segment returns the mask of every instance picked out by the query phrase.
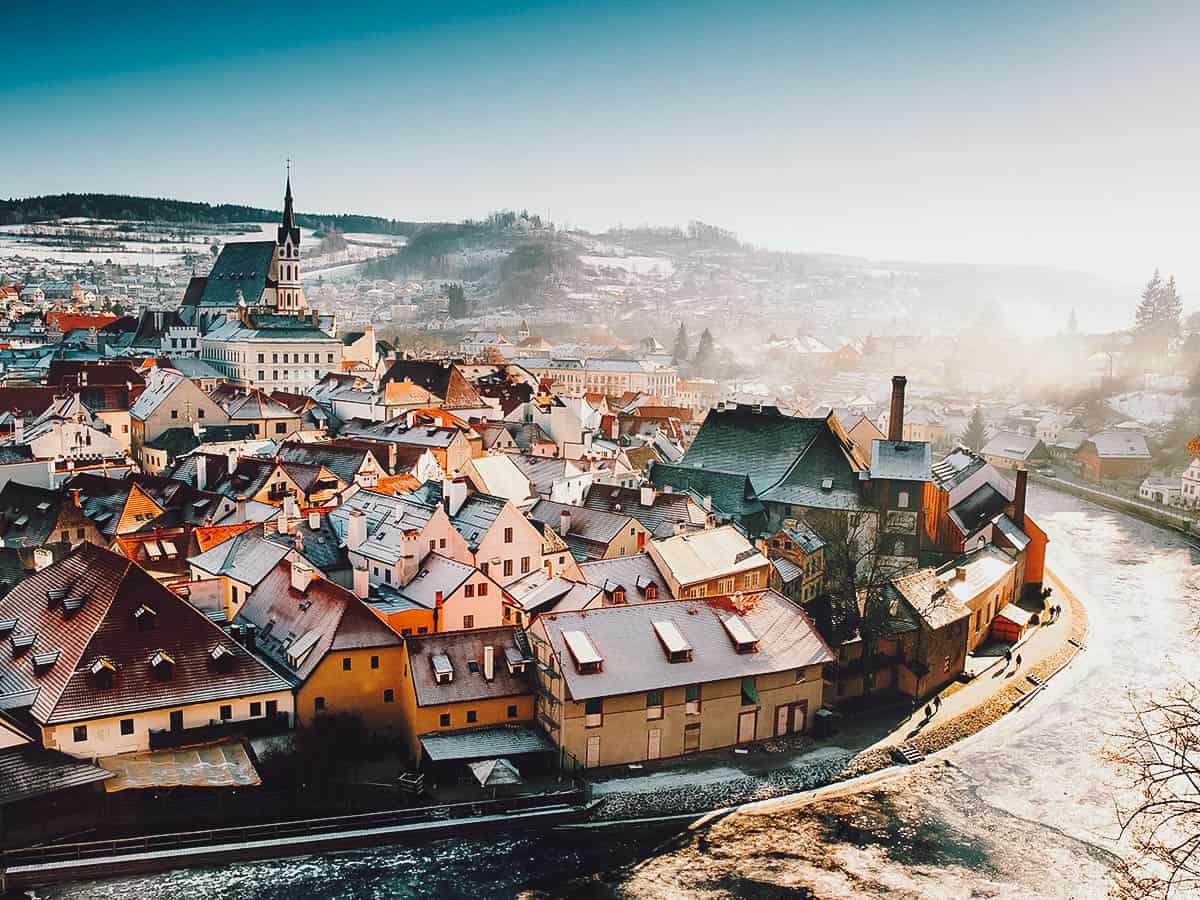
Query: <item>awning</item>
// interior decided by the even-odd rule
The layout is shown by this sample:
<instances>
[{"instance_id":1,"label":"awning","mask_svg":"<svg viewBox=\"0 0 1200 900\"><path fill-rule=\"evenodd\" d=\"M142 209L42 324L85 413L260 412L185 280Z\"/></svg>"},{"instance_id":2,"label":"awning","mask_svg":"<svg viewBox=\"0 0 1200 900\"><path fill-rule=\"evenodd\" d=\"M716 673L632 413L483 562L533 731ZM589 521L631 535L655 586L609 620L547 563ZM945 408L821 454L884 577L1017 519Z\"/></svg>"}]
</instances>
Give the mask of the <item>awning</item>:
<instances>
[{"instance_id":1,"label":"awning","mask_svg":"<svg viewBox=\"0 0 1200 900\"><path fill-rule=\"evenodd\" d=\"M119 755L99 759L100 765L118 776L105 783L106 792L114 792L127 789L178 787L231 787L254 786L261 784L261 780L243 745L238 740L183 749Z\"/></svg>"},{"instance_id":2,"label":"awning","mask_svg":"<svg viewBox=\"0 0 1200 900\"><path fill-rule=\"evenodd\" d=\"M490 759L470 763L469 766L475 778L482 787L493 787L510 784L518 784L522 780L518 769L508 759Z\"/></svg>"},{"instance_id":3,"label":"awning","mask_svg":"<svg viewBox=\"0 0 1200 900\"><path fill-rule=\"evenodd\" d=\"M1002 618L1023 628L1030 623L1033 613L1015 604L1010 603L1000 610L996 618Z\"/></svg>"},{"instance_id":4,"label":"awning","mask_svg":"<svg viewBox=\"0 0 1200 900\"><path fill-rule=\"evenodd\" d=\"M504 757L509 757L538 752L551 752L556 749L547 738L531 726L514 724L486 727L447 733L430 733L419 737L429 761L438 762L458 760L477 760Z\"/></svg>"}]
</instances>

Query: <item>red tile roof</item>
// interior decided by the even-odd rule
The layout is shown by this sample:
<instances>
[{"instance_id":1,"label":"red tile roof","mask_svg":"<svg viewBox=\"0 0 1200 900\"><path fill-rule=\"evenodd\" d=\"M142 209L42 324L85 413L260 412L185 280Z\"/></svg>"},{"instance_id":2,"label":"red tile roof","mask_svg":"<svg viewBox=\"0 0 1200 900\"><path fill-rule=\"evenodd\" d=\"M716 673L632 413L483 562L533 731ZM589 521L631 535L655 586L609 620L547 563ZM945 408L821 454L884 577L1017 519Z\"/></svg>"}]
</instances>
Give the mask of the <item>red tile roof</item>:
<instances>
[{"instance_id":1,"label":"red tile roof","mask_svg":"<svg viewBox=\"0 0 1200 900\"><path fill-rule=\"evenodd\" d=\"M95 328L99 329L117 320L120 317L113 315L85 315L60 312L49 312L46 317L48 327L56 325L63 334L73 330Z\"/></svg>"}]
</instances>

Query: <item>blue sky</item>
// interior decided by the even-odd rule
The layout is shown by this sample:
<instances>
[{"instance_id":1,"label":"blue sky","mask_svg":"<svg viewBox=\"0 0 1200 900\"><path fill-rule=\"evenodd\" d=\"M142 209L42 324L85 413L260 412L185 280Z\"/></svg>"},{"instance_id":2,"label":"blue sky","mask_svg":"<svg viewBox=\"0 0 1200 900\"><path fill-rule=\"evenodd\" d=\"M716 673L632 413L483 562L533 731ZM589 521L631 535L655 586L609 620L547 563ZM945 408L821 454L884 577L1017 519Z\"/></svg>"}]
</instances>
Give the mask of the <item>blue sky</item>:
<instances>
[{"instance_id":1,"label":"blue sky","mask_svg":"<svg viewBox=\"0 0 1200 900\"><path fill-rule=\"evenodd\" d=\"M577 227L710 220L768 247L891 258L1064 265L1135 282L1157 265L1199 285L1200 118L1193 113L1200 72L1200 8L1193 4L866 2L814 3L430 3L129 4L117 15L92 4L7 2L3 27L11 54L0 78L0 106L10 127L0 146L0 195L13 196L65 191L106 191L278 206L284 157L293 156L297 206L306 211L355 211L412 219L456 219L525 206Z\"/></svg>"}]
</instances>

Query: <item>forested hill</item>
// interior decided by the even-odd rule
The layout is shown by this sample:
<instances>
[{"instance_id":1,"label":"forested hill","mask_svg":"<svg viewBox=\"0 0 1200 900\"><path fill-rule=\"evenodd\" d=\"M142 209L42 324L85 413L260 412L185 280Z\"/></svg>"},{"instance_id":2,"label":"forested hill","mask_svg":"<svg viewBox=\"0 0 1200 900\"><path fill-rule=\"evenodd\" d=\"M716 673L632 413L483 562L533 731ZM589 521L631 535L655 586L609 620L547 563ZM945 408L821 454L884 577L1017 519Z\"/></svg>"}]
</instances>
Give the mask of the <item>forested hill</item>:
<instances>
[{"instance_id":1,"label":"forested hill","mask_svg":"<svg viewBox=\"0 0 1200 900\"><path fill-rule=\"evenodd\" d=\"M213 204L166 199L104 194L61 194L20 199L0 200L0 226L38 222L77 217L186 224L224 224L279 221L282 211L231 204ZM343 232L366 232L388 234L412 234L417 223L361 215L296 213L298 225L314 228L331 227Z\"/></svg>"}]
</instances>

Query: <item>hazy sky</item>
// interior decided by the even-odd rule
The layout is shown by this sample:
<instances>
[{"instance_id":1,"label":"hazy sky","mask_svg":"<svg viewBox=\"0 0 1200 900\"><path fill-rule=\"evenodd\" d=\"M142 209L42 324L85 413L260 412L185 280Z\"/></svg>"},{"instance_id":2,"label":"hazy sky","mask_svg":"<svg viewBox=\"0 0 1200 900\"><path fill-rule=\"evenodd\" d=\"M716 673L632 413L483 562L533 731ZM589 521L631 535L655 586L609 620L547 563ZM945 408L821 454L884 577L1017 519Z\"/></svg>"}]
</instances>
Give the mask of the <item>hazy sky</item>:
<instances>
[{"instance_id":1,"label":"hazy sky","mask_svg":"<svg viewBox=\"0 0 1200 900\"><path fill-rule=\"evenodd\" d=\"M130 3L119 15L102 12L105 4L3 2L6 54L0 74L0 105L7 127L0 143L0 196L97 190L278 207L284 158L291 154L298 209L371 213L400 218L453 220L524 206L575 227L709 220L768 247L893 258L1063 265L1139 282L1156 266L1178 273L1186 299L1200 296L1200 114L1200 4L799 2L470 3L326 2L308 10L303 3Z\"/></svg>"}]
</instances>

